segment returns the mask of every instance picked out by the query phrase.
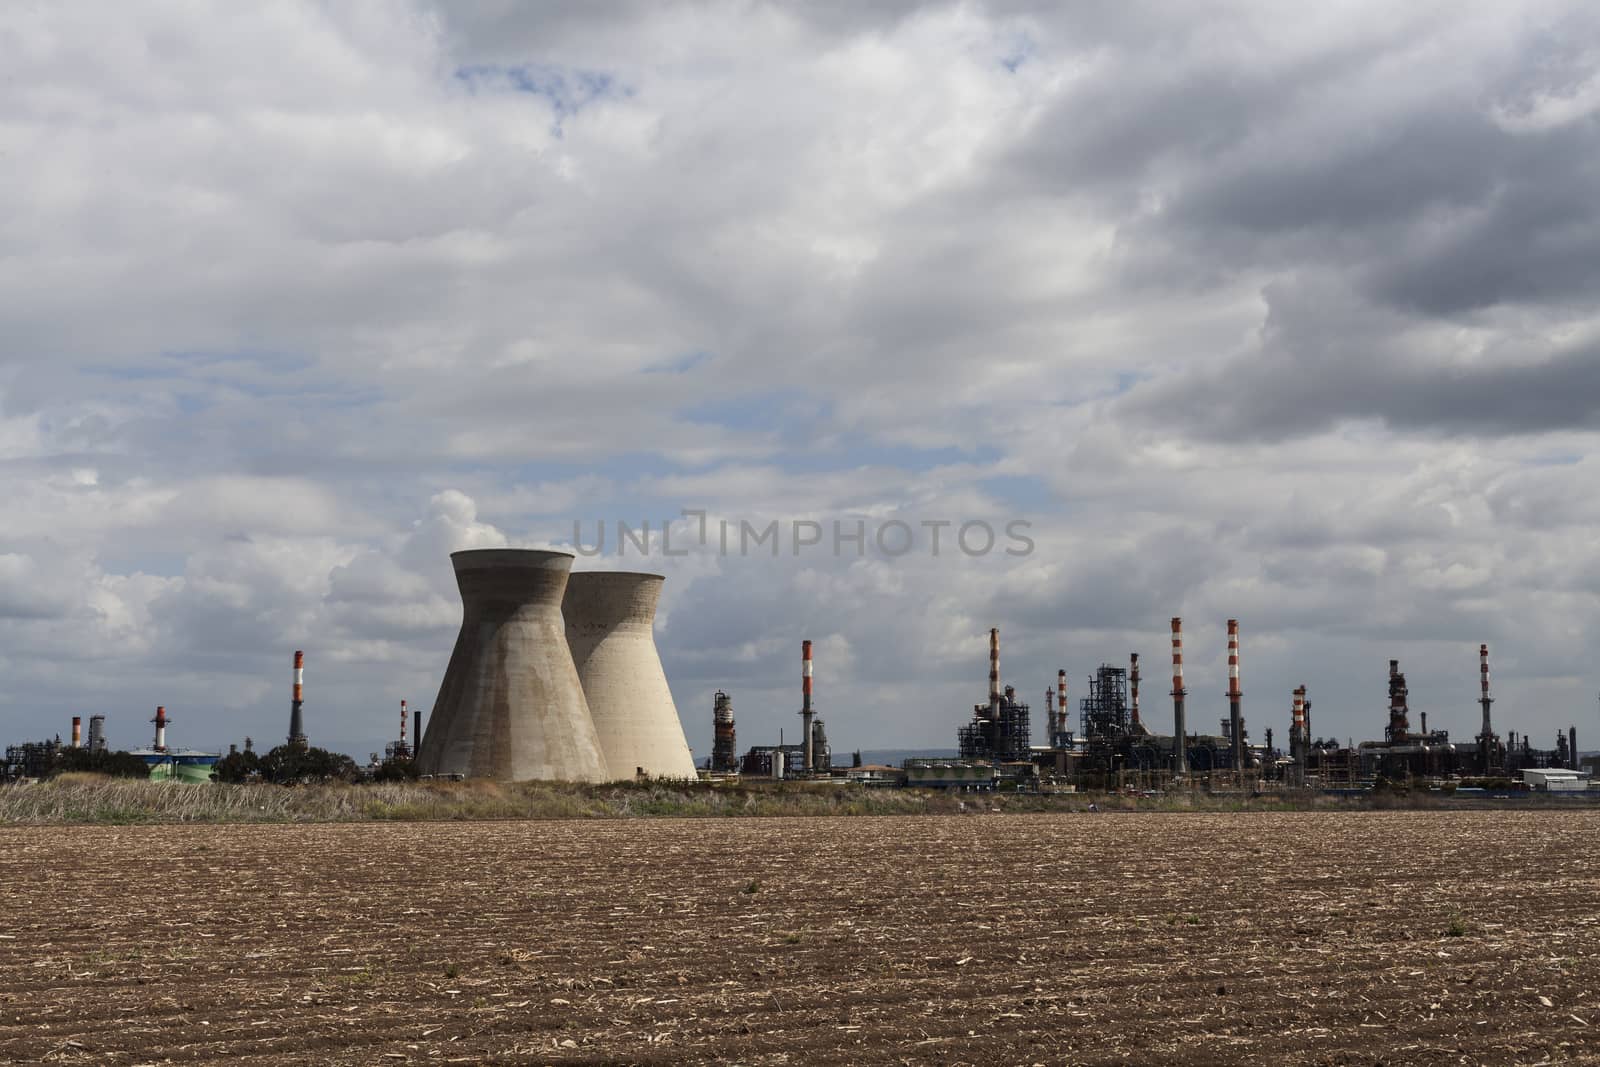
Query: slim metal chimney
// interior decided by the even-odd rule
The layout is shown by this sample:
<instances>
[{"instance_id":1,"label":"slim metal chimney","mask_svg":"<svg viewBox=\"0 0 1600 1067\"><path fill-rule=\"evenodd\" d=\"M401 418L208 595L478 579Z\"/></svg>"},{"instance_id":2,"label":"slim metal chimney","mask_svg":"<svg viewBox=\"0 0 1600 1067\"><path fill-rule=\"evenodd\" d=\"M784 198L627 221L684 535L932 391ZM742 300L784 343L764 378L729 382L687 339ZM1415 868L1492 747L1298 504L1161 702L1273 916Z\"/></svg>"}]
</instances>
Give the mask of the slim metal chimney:
<instances>
[{"instance_id":1,"label":"slim metal chimney","mask_svg":"<svg viewBox=\"0 0 1600 1067\"><path fill-rule=\"evenodd\" d=\"M414 760L420 750L422 735L422 711L420 709L413 709L412 715L413 721L413 749L412 756Z\"/></svg>"},{"instance_id":2,"label":"slim metal chimney","mask_svg":"<svg viewBox=\"0 0 1600 1067\"><path fill-rule=\"evenodd\" d=\"M1480 702L1482 713L1481 736L1486 739L1492 735L1491 714L1491 705L1493 701L1490 684L1489 651L1486 643L1480 645Z\"/></svg>"},{"instance_id":3,"label":"slim metal chimney","mask_svg":"<svg viewBox=\"0 0 1600 1067\"><path fill-rule=\"evenodd\" d=\"M1293 690L1293 698L1290 745L1291 757L1302 776L1306 762L1306 750L1307 746L1304 703L1306 689L1303 685Z\"/></svg>"},{"instance_id":4,"label":"slim metal chimney","mask_svg":"<svg viewBox=\"0 0 1600 1067\"><path fill-rule=\"evenodd\" d=\"M1233 765L1235 772L1244 771L1244 746L1239 665L1239 629L1237 619L1228 619L1227 624L1228 643L1229 717Z\"/></svg>"},{"instance_id":5,"label":"slim metal chimney","mask_svg":"<svg viewBox=\"0 0 1600 1067\"><path fill-rule=\"evenodd\" d=\"M1575 724L1569 727L1568 737L1571 766L1574 769L1581 769L1581 762L1577 745Z\"/></svg>"},{"instance_id":6,"label":"slim metal chimney","mask_svg":"<svg viewBox=\"0 0 1600 1067\"><path fill-rule=\"evenodd\" d=\"M163 752L167 750L165 734L167 725L171 721L167 718L164 706L158 706L156 713L152 720L156 727L153 748L156 752Z\"/></svg>"},{"instance_id":7,"label":"slim metal chimney","mask_svg":"<svg viewBox=\"0 0 1600 1067\"><path fill-rule=\"evenodd\" d=\"M810 775L814 766L814 755L812 735L813 707L813 672L812 641L808 639L802 641L802 681L803 703L801 713L803 721L803 772Z\"/></svg>"},{"instance_id":8,"label":"slim metal chimney","mask_svg":"<svg viewBox=\"0 0 1600 1067\"><path fill-rule=\"evenodd\" d=\"M999 640L997 628L991 628L990 633L989 709L989 718L993 721L998 722L1000 717L1000 706L1001 696L999 666Z\"/></svg>"},{"instance_id":9,"label":"slim metal chimney","mask_svg":"<svg viewBox=\"0 0 1600 1067\"><path fill-rule=\"evenodd\" d=\"M71 747L75 749L82 747L82 716L73 716L71 720Z\"/></svg>"},{"instance_id":10,"label":"slim metal chimney","mask_svg":"<svg viewBox=\"0 0 1600 1067\"><path fill-rule=\"evenodd\" d=\"M1140 691L1139 653L1130 653L1130 682L1131 724L1135 730L1141 727L1139 691Z\"/></svg>"},{"instance_id":11,"label":"slim metal chimney","mask_svg":"<svg viewBox=\"0 0 1600 1067\"><path fill-rule=\"evenodd\" d=\"M1491 708L1493 701L1491 694L1488 646L1480 643L1480 703L1482 714L1480 733L1477 738L1479 754L1479 771L1486 775L1492 773L1498 748L1498 740L1492 731Z\"/></svg>"},{"instance_id":12,"label":"slim metal chimney","mask_svg":"<svg viewBox=\"0 0 1600 1067\"><path fill-rule=\"evenodd\" d=\"M305 749L308 744L303 725L303 675L304 653L300 650L295 650L293 658L293 676L291 716L288 744L294 748Z\"/></svg>"},{"instance_id":13,"label":"slim metal chimney","mask_svg":"<svg viewBox=\"0 0 1600 1067\"><path fill-rule=\"evenodd\" d=\"M1186 774L1188 770L1185 719L1185 698L1186 690L1183 683L1181 617L1171 617L1173 683L1172 694L1174 705L1175 769L1176 774Z\"/></svg>"}]
</instances>

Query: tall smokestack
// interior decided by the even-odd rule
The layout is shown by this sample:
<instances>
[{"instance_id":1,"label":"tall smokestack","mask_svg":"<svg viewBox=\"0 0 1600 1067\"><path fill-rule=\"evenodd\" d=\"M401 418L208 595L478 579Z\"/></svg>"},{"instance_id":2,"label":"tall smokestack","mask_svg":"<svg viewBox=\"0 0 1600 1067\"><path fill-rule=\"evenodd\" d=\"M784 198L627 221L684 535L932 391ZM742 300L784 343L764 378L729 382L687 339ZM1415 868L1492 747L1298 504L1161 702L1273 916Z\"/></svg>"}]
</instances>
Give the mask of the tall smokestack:
<instances>
[{"instance_id":1,"label":"tall smokestack","mask_svg":"<svg viewBox=\"0 0 1600 1067\"><path fill-rule=\"evenodd\" d=\"M1000 706L1001 696L999 666L999 632L997 628L991 628L990 633L989 709L989 716L991 720L998 721L1000 717Z\"/></svg>"},{"instance_id":2,"label":"tall smokestack","mask_svg":"<svg viewBox=\"0 0 1600 1067\"><path fill-rule=\"evenodd\" d=\"M1171 693L1174 703L1175 771L1179 774L1185 774L1189 771L1186 748L1185 699L1186 690L1183 683L1181 617L1173 617L1171 621L1173 684Z\"/></svg>"},{"instance_id":3,"label":"tall smokestack","mask_svg":"<svg viewBox=\"0 0 1600 1067\"><path fill-rule=\"evenodd\" d=\"M814 755L812 735L813 709L813 674L812 641L808 639L802 641L802 676L803 704L801 713L803 720L803 734L804 772L810 775L814 766Z\"/></svg>"},{"instance_id":4,"label":"tall smokestack","mask_svg":"<svg viewBox=\"0 0 1600 1067\"><path fill-rule=\"evenodd\" d=\"M1481 731L1486 737L1492 733L1491 716L1490 707L1493 702L1490 685L1489 651L1487 644L1480 644L1480 703L1482 711L1482 722Z\"/></svg>"},{"instance_id":5,"label":"tall smokestack","mask_svg":"<svg viewBox=\"0 0 1600 1067\"><path fill-rule=\"evenodd\" d=\"M75 749L82 747L82 716L73 716L71 722L71 747Z\"/></svg>"},{"instance_id":6,"label":"tall smokestack","mask_svg":"<svg viewBox=\"0 0 1600 1067\"><path fill-rule=\"evenodd\" d=\"M1577 746L1576 733L1576 727L1573 725L1569 727L1568 737L1571 766L1574 769L1581 769L1581 763Z\"/></svg>"},{"instance_id":7,"label":"tall smokestack","mask_svg":"<svg viewBox=\"0 0 1600 1067\"><path fill-rule=\"evenodd\" d=\"M1238 772L1244 771L1244 747L1239 664L1239 629L1237 619L1228 619L1227 624L1228 646L1228 684L1229 716L1234 770Z\"/></svg>"},{"instance_id":8,"label":"tall smokestack","mask_svg":"<svg viewBox=\"0 0 1600 1067\"><path fill-rule=\"evenodd\" d=\"M304 653L300 650L295 650L293 658L293 678L291 716L288 744L294 748L307 748L307 740L303 726L303 675Z\"/></svg>"},{"instance_id":9,"label":"tall smokestack","mask_svg":"<svg viewBox=\"0 0 1600 1067\"><path fill-rule=\"evenodd\" d=\"M153 749L158 752L163 752L167 750L165 734L167 725L171 721L167 718L164 706L158 706L155 716L150 721L154 723L156 728Z\"/></svg>"},{"instance_id":10,"label":"tall smokestack","mask_svg":"<svg viewBox=\"0 0 1600 1067\"><path fill-rule=\"evenodd\" d=\"M413 759L415 759L420 750L422 739L422 711L420 709L413 709L412 715L413 719Z\"/></svg>"},{"instance_id":11,"label":"tall smokestack","mask_svg":"<svg viewBox=\"0 0 1600 1067\"><path fill-rule=\"evenodd\" d=\"M1498 740L1492 731L1491 708L1493 701L1491 694L1488 648L1487 644L1480 644L1480 703L1482 714L1480 733L1477 738L1479 753L1479 771L1486 775L1493 772L1498 746Z\"/></svg>"},{"instance_id":12,"label":"tall smokestack","mask_svg":"<svg viewBox=\"0 0 1600 1067\"><path fill-rule=\"evenodd\" d=\"M1136 729L1141 726L1139 693L1140 685L1139 654L1135 652L1130 654L1130 683L1131 725Z\"/></svg>"},{"instance_id":13,"label":"tall smokestack","mask_svg":"<svg viewBox=\"0 0 1600 1067\"><path fill-rule=\"evenodd\" d=\"M400 724L399 741L400 755L404 758L409 752L406 745L407 722L408 718L406 700L402 699L400 702Z\"/></svg>"},{"instance_id":14,"label":"tall smokestack","mask_svg":"<svg viewBox=\"0 0 1600 1067\"><path fill-rule=\"evenodd\" d=\"M1058 669L1057 696L1057 713L1058 719L1057 730L1058 734L1065 735L1068 728L1067 672L1063 669Z\"/></svg>"},{"instance_id":15,"label":"tall smokestack","mask_svg":"<svg viewBox=\"0 0 1600 1067\"><path fill-rule=\"evenodd\" d=\"M1306 737L1304 704L1305 686L1301 685L1293 691L1293 698L1290 745L1292 761L1303 771L1305 764Z\"/></svg>"}]
</instances>

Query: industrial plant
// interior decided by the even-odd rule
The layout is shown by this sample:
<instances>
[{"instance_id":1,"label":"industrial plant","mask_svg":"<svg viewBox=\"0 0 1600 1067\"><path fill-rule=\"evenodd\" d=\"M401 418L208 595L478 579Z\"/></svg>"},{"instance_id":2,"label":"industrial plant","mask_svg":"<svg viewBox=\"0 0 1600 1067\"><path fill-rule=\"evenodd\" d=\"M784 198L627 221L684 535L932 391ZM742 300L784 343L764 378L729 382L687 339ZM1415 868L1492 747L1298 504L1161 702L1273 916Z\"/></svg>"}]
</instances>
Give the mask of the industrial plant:
<instances>
[{"instance_id":1,"label":"industrial plant","mask_svg":"<svg viewBox=\"0 0 1600 1067\"><path fill-rule=\"evenodd\" d=\"M572 573L575 555L554 550L483 549L454 552L450 557L462 601L462 623L425 730L422 712L400 700L398 739L373 756L367 772L398 762L420 777L599 782L623 780L755 780L1046 792L1203 790L1250 793L1298 789L1357 793L1395 783L1420 783L1457 790L1586 790L1575 726L1558 734L1548 749L1513 731L1502 741L1493 724L1488 644L1478 646L1479 729L1470 740L1456 741L1420 714L1413 729L1408 682L1398 659L1388 660L1381 739L1345 743L1313 733L1311 689L1302 683L1286 695L1285 746L1277 747L1271 726L1252 737L1242 710L1239 620L1226 621L1227 686L1216 732L1190 729L1191 699L1185 680L1183 619L1171 617L1171 729L1164 730L1141 704L1141 657L1134 651L1123 663L1103 662L1086 674L1075 720L1071 714L1069 671L1060 667L1044 693L1043 731L1036 744L1030 707L1013 685L1001 684L1001 630L988 630L988 697L952 726L955 745L950 755L905 758L898 766L836 764L814 691L813 641L801 639L799 731L738 751L733 696L719 688L712 697L711 755L697 768L655 644L655 616L665 580L661 575L607 571ZM81 716L72 717L70 744L56 739L9 746L0 773L7 778L40 777L70 752L104 753L106 716L92 715L85 744ZM143 761L153 779L212 781L222 754L169 747L167 707L156 707L153 742L126 755ZM303 684L306 653L295 650L285 753L309 751Z\"/></svg>"}]
</instances>

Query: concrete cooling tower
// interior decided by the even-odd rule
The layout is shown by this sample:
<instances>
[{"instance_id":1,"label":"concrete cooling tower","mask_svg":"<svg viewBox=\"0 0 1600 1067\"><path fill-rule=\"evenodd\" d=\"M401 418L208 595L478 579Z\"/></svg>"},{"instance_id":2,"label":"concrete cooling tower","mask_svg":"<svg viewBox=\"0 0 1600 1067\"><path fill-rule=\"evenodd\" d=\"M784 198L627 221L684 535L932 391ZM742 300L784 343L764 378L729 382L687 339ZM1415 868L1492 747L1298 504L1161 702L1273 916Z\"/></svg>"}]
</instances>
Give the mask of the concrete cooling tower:
<instances>
[{"instance_id":1,"label":"concrete cooling tower","mask_svg":"<svg viewBox=\"0 0 1600 1067\"><path fill-rule=\"evenodd\" d=\"M512 781L539 779L587 781L608 780L607 767L567 642L561 606L574 556L559 552L501 549L453 552L451 558L463 602L463 622L417 757L419 773L493 778Z\"/></svg>"},{"instance_id":2,"label":"concrete cooling tower","mask_svg":"<svg viewBox=\"0 0 1600 1067\"><path fill-rule=\"evenodd\" d=\"M693 779L696 771L654 641L653 622L664 578L660 575L616 572L586 572L571 575L562 605L568 642L613 779L632 778L640 768L651 776Z\"/></svg>"}]
</instances>

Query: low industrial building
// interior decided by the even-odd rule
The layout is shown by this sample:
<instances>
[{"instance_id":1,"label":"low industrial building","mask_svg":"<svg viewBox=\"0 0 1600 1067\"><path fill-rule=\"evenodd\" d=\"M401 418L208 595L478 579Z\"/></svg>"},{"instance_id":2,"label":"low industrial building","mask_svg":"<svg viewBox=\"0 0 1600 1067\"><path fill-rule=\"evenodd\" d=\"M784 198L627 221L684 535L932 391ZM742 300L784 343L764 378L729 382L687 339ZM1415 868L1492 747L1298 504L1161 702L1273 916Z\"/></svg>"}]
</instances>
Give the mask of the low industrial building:
<instances>
[{"instance_id":1,"label":"low industrial building","mask_svg":"<svg viewBox=\"0 0 1600 1067\"><path fill-rule=\"evenodd\" d=\"M1590 789L1591 779L1587 774L1576 770L1556 768L1524 768L1521 773L1524 784L1535 791L1548 792L1582 792Z\"/></svg>"}]
</instances>

